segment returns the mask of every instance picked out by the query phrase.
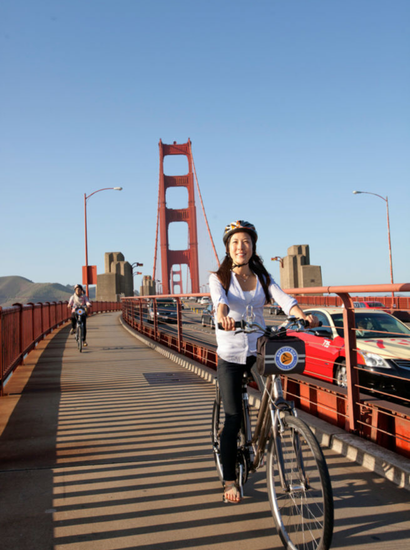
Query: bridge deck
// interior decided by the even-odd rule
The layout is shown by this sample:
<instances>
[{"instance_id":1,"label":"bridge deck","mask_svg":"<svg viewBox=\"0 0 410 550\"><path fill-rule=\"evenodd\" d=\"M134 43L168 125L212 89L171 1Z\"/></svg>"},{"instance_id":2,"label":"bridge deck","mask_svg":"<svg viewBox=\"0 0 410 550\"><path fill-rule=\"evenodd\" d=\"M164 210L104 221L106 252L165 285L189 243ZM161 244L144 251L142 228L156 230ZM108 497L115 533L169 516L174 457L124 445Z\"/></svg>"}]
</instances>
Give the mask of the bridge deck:
<instances>
[{"instance_id":1,"label":"bridge deck","mask_svg":"<svg viewBox=\"0 0 410 550\"><path fill-rule=\"evenodd\" d=\"M264 472L258 472L247 483L245 501L238 506L223 504L210 447L210 427L213 386L145 345L120 326L118 313L94 316L88 320L88 348L80 355L66 325L41 344L5 387L9 395L0 400L0 481L1 491L0 538L2 546L14 549L67 549L84 550L107 549L172 550L186 548L238 550L283 548L273 526L265 491ZM408 492L327 448L325 452L332 478L336 509L336 518L333 548L351 547L375 550L407 546L410 529L410 507Z\"/></svg>"}]
</instances>

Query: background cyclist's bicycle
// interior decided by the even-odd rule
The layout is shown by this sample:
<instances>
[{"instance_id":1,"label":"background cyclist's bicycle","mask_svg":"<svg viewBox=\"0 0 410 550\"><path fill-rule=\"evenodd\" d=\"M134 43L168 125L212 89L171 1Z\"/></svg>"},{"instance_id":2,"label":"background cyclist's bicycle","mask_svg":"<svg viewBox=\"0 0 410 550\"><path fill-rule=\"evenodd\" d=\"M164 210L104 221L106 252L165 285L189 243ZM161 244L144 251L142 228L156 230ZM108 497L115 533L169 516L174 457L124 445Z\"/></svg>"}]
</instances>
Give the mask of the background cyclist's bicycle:
<instances>
[{"instance_id":1,"label":"background cyclist's bicycle","mask_svg":"<svg viewBox=\"0 0 410 550\"><path fill-rule=\"evenodd\" d=\"M76 308L74 313L76 320L75 338L77 342L77 345L80 352L82 352L84 341L84 323L83 319L86 314L85 308L79 307Z\"/></svg>"}]
</instances>

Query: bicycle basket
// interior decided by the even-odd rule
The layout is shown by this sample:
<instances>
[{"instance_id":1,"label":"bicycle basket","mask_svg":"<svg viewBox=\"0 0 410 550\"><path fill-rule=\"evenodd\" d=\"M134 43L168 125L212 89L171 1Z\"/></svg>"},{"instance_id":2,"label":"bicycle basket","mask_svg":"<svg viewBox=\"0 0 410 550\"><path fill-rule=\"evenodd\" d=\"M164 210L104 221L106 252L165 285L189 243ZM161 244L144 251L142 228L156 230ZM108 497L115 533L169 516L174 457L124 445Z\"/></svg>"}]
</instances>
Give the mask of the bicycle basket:
<instances>
[{"instance_id":1,"label":"bicycle basket","mask_svg":"<svg viewBox=\"0 0 410 550\"><path fill-rule=\"evenodd\" d=\"M261 376L284 374L302 374L305 367L305 342L295 337L288 337L280 339L273 339L266 336L261 336L257 342L257 370Z\"/></svg>"}]
</instances>

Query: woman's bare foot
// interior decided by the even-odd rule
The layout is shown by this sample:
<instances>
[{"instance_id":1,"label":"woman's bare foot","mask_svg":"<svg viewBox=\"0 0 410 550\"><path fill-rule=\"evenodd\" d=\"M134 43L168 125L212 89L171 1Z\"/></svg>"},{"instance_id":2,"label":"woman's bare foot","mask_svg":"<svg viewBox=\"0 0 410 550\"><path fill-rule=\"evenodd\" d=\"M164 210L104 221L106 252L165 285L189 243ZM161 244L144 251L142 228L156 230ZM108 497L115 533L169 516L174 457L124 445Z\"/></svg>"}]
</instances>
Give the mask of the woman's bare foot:
<instances>
[{"instance_id":1,"label":"woman's bare foot","mask_svg":"<svg viewBox=\"0 0 410 550\"><path fill-rule=\"evenodd\" d=\"M224 482L223 502L228 503L233 503L238 504L241 500L241 495L238 487L235 481L230 481L232 482Z\"/></svg>"}]
</instances>

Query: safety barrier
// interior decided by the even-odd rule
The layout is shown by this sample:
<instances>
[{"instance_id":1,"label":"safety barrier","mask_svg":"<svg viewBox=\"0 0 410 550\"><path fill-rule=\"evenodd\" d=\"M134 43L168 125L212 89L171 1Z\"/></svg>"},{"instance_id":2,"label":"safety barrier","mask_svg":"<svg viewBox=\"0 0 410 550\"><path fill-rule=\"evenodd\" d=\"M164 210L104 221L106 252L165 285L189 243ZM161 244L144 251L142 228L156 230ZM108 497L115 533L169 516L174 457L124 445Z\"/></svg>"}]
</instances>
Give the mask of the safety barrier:
<instances>
[{"instance_id":1,"label":"safety barrier","mask_svg":"<svg viewBox=\"0 0 410 550\"><path fill-rule=\"evenodd\" d=\"M376 296L378 297L372 296L351 296L352 300L359 302L378 301L382 302L388 309L393 309L410 310L410 297L404 296ZM311 305L327 307L340 307L343 303L342 299L338 296L321 296L299 295L299 302L303 305ZM305 288L303 292L307 292ZM289 293L293 293L290 290Z\"/></svg>"},{"instance_id":2,"label":"safety barrier","mask_svg":"<svg viewBox=\"0 0 410 550\"><path fill-rule=\"evenodd\" d=\"M46 302L42 303L14 304L12 307L0 308L0 394L3 395L3 387L7 378L17 366L21 364L25 356L36 347L37 343L53 330L70 319L71 313L67 306L69 302ZM121 310L121 303L115 302L92 302L91 314L103 312Z\"/></svg>"},{"instance_id":3,"label":"safety barrier","mask_svg":"<svg viewBox=\"0 0 410 550\"><path fill-rule=\"evenodd\" d=\"M410 284L374 285L293 289L286 291L298 297L300 303L304 304L306 297L319 298L308 294L336 294L332 298L337 298L343 306L344 362L347 379L347 387L335 386L333 376L327 381L316 382L314 378L304 375L284 378L283 383L287 398L294 400L299 408L357 435L410 458L410 400L404 398L394 404L387 393L363 385L359 379L359 373L366 370L357 347L354 307L355 293L404 292L410 292ZM124 321L136 330L172 349L212 368L216 368L217 359L215 349L201 343L191 341L183 335L182 318L182 299L193 295L167 295L138 298L126 298L122 300ZM177 330L172 334L166 330L165 325L159 326L156 303L156 299L175 298L177 305ZM409 345L408 339L404 345ZM311 348L308 353L314 353ZM328 304L330 307L337 304Z\"/></svg>"}]
</instances>

